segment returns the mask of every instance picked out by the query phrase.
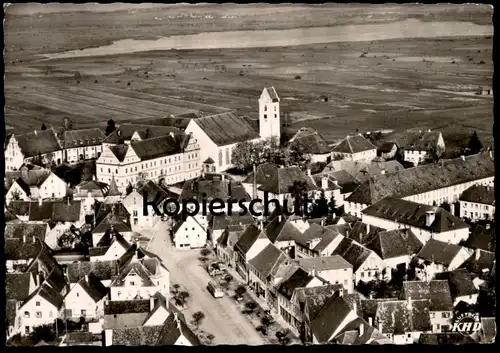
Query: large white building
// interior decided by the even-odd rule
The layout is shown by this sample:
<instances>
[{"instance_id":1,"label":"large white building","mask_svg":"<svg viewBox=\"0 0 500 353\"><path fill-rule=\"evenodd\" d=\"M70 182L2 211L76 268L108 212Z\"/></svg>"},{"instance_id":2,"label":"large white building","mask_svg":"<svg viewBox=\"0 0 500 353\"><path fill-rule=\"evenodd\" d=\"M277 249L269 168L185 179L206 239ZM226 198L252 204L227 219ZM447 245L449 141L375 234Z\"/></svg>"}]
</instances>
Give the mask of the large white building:
<instances>
[{"instance_id":1,"label":"large white building","mask_svg":"<svg viewBox=\"0 0 500 353\"><path fill-rule=\"evenodd\" d=\"M249 141L256 142L262 139L276 138L279 143L281 135L280 104L280 100L273 86L264 89L259 99L259 119L257 128L257 121L252 120L247 117L241 117L232 112L218 114L191 120L186 129L186 133L192 133L203 147L201 151L201 160L204 165L206 172L219 172L224 171L233 167L232 159L232 151L239 142Z\"/></svg>"},{"instance_id":2,"label":"large white building","mask_svg":"<svg viewBox=\"0 0 500 353\"><path fill-rule=\"evenodd\" d=\"M346 199L344 204L345 212L361 217L361 211L371 205L385 198L390 196L423 204L439 206L445 202L452 203L457 201L462 193L472 185L494 186L495 167L493 159L488 152L479 154L448 160L442 160L436 163L424 165L399 171L374 176L362 184Z\"/></svg>"},{"instance_id":3,"label":"large white building","mask_svg":"<svg viewBox=\"0 0 500 353\"><path fill-rule=\"evenodd\" d=\"M339 158L354 161L359 161L361 160L370 161L377 157L377 148L373 144L360 134L352 136L348 136L338 144L332 149L332 159Z\"/></svg>"},{"instance_id":4,"label":"large white building","mask_svg":"<svg viewBox=\"0 0 500 353\"><path fill-rule=\"evenodd\" d=\"M495 199L494 188L493 186L473 185L463 192L459 199L460 211L460 217L475 220L493 220L495 215Z\"/></svg>"},{"instance_id":5,"label":"large white building","mask_svg":"<svg viewBox=\"0 0 500 353\"><path fill-rule=\"evenodd\" d=\"M49 170L44 169L36 170L28 170L26 166L22 166L20 171L12 172L6 172L6 178L8 190L5 198L8 205L13 200L25 200L23 201L54 199L61 199L65 197L67 193L67 186L65 182Z\"/></svg>"},{"instance_id":6,"label":"large white building","mask_svg":"<svg viewBox=\"0 0 500 353\"><path fill-rule=\"evenodd\" d=\"M82 160L98 158L102 152L102 143L106 137L104 133L98 128L91 128L87 129L73 130L64 131L61 136L61 143L63 150L63 159L71 164Z\"/></svg>"},{"instance_id":7,"label":"large white building","mask_svg":"<svg viewBox=\"0 0 500 353\"><path fill-rule=\"evenodd\" d=\"M437 131L429 131L431 130L423 132L407 132L402 139L398 142L399 146L404 148L404 160L412 163L416 165L423 162L430 157L440 157L445 150L445 143L441 132Z\"/></svg>"},{"instance_id":8,"label":"large white building","mask_svg":"<svg viewBox=\"0 0 500 353\"><path fill-rule=\"evenodd\" d=\"M124 193L128 185L134 185L139 181L164 179L167 184L173 184L198 177L201 171L200 154L200 146L197 140L191 134L180 133L148 139L130 142L130 144L106 145L101 156L97 161L96 166L97 180L109 184L113 176L120 191Z\"/></svg>"}]
</instances>

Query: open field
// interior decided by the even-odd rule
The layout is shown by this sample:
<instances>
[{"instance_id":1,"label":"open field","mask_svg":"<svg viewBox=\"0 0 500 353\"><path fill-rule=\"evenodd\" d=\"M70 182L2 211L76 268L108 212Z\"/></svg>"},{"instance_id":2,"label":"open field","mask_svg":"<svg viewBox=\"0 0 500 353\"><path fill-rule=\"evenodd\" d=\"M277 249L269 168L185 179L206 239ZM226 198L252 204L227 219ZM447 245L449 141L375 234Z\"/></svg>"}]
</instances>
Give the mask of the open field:
<instances>
[{"instance_id":1,"label":"open field","mask_svg":"<svg viewBox=\"0 0 500 353\"><path fill-rule=\"evenodd\" d=\"M121 123L199 110L206 114L232 110L257 118L257 101L263 86L275 86L282 100L283 121L289 125L285 129L289 134L303 126L315 127L330 142L343 138L345 134L387 128L398 130L413 128L442 129L445 135L477 130L483 141L490 141L493 121L493 96L478 96L473 93L480 86L492 86L492 37L461 37L325 43L282 47L152 51L115 55L40 60L34 54L45 54L109 44L118 39L154 39L158 36L195 33L211 30L255 29L260 28L285 29L298 23L302 26L329 26L339 24L365 24L371 21L398 21L404 18L417 18L421 20L454 21L465 20L486 26L491 18L485 8L475 6L457 16L461 6L438 6L433 16L423 16L423 9L416 5L403 15L402 6L394 6L390 16L376 7L352 8L337 16L341 8L330 9L311 7L304 11L303 7L291 6L279 7L280 21L271 21L269 11L265 12L256 5L255 10L242 18L229 18L238 14L234 6L176 8L162 14L163 8L154 13L156 17L167 16L164 20L145 21L152 16L148 11L90 14L58 14L65 20L56 21L53 14L29 16L10 16L17 21L6 20L6 76L5 80L6 122L18 131L37 129L42 123L59 126L66 115L73 119L75 127L104 126L109 118ZM102 24L118 23L118 17L122 23L112 28L103 28ZM41 33L50 34L46 39L39 38ZM195 18L202 15L216 18Z\"/></svg>"}]
</instances>

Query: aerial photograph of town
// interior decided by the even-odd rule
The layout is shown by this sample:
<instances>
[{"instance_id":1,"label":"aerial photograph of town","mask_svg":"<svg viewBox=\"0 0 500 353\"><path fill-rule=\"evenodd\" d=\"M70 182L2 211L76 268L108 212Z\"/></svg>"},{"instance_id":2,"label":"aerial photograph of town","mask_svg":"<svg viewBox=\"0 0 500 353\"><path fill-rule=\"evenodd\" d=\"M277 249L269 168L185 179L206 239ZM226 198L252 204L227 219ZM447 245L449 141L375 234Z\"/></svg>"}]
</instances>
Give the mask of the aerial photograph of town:
<instances>
[{"instance_id":1,"label":"aerial photograph of town","mask_svg":"<svg viewBox=\"0 0 500 353\"><path fill-rule=\"evenodd\" d=\"M64 346L367 345L431 345L492 344L496 335L496 261L493 122L493 7L479 4L233 4L22 3L4 5L4 183L5 329L7 346Z\"/></svg>"}]
</instances>

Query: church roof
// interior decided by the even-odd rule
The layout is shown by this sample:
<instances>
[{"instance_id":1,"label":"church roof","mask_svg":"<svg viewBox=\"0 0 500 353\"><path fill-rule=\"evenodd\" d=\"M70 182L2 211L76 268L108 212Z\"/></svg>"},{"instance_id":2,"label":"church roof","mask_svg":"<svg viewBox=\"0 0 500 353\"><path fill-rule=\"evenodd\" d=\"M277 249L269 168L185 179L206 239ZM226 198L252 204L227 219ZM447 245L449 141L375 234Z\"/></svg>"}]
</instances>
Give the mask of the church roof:
<instances>
[{"instance_id":1,"label":"church roof","mask_svg":"<svg viewBox=\"0 0 500 353\"><path fill-rule=\"evenodd\" d=\"M118 189L115 179L114 175L113 174L109 189L107 196L120 196L121 194Z\"/></svg>"},{"instance_id":2,"label":"church roof","mask_svg":"<svg viewBox=\"0 0 500 353\"><path fill-rule=\"evenodd\" d=\"M217 146L222 146L259 138L259 134L253 125L247 118L238 116L233 112L227 112L199 118L195 120L196 123Z\"/></svg>"}]
</instances>

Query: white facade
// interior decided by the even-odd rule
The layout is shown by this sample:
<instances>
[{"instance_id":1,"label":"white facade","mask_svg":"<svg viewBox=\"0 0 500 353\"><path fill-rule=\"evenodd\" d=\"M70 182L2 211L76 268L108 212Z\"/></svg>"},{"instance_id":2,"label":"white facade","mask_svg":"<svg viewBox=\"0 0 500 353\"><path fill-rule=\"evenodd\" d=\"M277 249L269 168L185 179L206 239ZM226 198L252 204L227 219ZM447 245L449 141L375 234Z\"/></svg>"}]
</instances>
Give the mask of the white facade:
<instances>
[{"instance_id":1,"label":"white facade","mask_svg":"<svg viewBox=\"0 0 500 353\"><path fill-rule=\"evenodd\" d=\"M191 216L187 216L185 221L178 228L174 235L174 243L176 248L180 249L201 248L205 246L207 241L207 227L202 224L195 218Z\"/></svg>"},{"instance_id":2,"label":"white facade","mask_svg":"<svg viewBox=\"0 0 500 353\"><path fill-rule=\"evenodd\" d=\"M47 324L52 324L58 316L59 308L58 308L38 294L34 296L20 308L17 312L15 333L20 333L23 335L31 333L34 327L35 327Z\"/></svg>"},{"instance_id":3,"label":"white facade","mask_svg":"<svg viewBox=\"0 0 500 353\"><path fill-rule=\"evenodd\" d=\"M383 270L387 267L384 261L374 252L370 250L370 254L360 267L354 272L354 280L356 285L360 282L358 281L369 282L373 280L381 279ZM390 273L386 273L386 276L390 275Z\"/></svg>"},{"instance_id":4,"label":"white facade","mask_svg":"<svg viewBox=\"0 0 500 353\"><path fill-rule=\"evenodd\" d=\"M167 300L170 296L170 275L168 270L162 266L159 266L159 270L154 276L150 276L149 278L153 285L147 285L141 277L136 274L134 270L130 271L128 275L125 277L123 285L117 286L110 285L110 300L132 300L138 297L146 300L157 293L162 294Z\"/></svg>"},{"instance_id":5,"label":"white facade","mask_svg":"<svg viewBox=\"0 0 500 353\"><path fill-rule=\"evenodd\" d=\"M265 88L262 93L259 99L259 133L260 137L264 139L269 138L276 138L279 144L281 136L280 102L279 98L274 103L272 98L269 93L268 89Z\"/></svg>"},{"instance_id":6,"label":"white facade","mask_svg":"<svg viewBox=\"0 0 500 353\"><path fill-rule=\"evenodd\" d=\"M433 333L437 333L446 332L450 330L452 325L453 312L451 311L430 311L430 318L432 326L432 331Z\"/></svg>"},{"instance_id":7,"label":"white facade","mask_svg":"<svg viewBox=\"0 0 500 353\"><path fill-rule=\"evenodd\" d=\"M404 154L404 160L412 163L416 166L420 163L424 162L429 154L430 154L428 151L405 149ZM440 132L438 139L436 146L437 146L437 151L444 151L445 149L445 143L442 135Z\"/></svg>"},{"instance_id":8,"label":"white facade","mask_svg":"<svg viewBox=\"0 0 500 353\"><path fill-rule=\"evenodd\" d=\"M29 197L26 193L19 185L15 180L6 195L6 201L8 205L15 198L14 196L15 194L19 195L20 199L26 201L37 199L60 199L65 197L67 193L67 187L66 183L55 174L51 172L45 181L38 187L31 187L30 190L31 195Z\"/></svg>"},{"instance_id":9,"label":"white facade","mask_svg":"<svg viewBox=\"0 0 500 353\"><path fill-rule=\"evenodd\" d=\"M370 161L376 158L377 156L377 152L376 148L356 153L331 152L331 156L332 160L335 160L335 158L341 158L346 160L357 161Z\"/></svg>"},{"instance_id":10,"label":"white facade","mask_svg":"<svg viewBox=\"0 0 500 353\"><path fill-rule=\"evenodd\" d=\"M198 177L201 173L200 149L197 139L191 138L183 153L159 157L142 162L130 146L124 158L123 162L120 162L109 148L105 147L101 155L96 163L96 168L97 180L106 183L110 185L113 175L120 192L124 193L129 184L134 185L141 180L158 180L163 177L167 184L173 184Z\"/></svg>"},{"instance_id":11,"label":"white facade","mask_svg":"<svg viewBox=\"0 0 500 353\"><path fill-rule=\"evenodd\" d=\"M121 245L118 241L113 241L112 243L104 255L98 256L91 256L89 260L95 262L100 261L110 261L119 259L122 256L126 253L128 249L127 249Z\"/></svg>"},{"instance_id":12,"label":"white facade","mask_svg":"<svg viewBox=\"0 0 500 353\"><path fill-rule=\"evenodd\" d=\"M81 160L98 158L102 152L103 148L101 144L97 145L80 147L70 148L64 149L64 155L68 163L75 163L81 161Z\"/></svg>"},{"instance_id":13,"label":"white facade","mask_svg":"<svg viewBox=\"0 0 500 353\"><path fill-rule=\"evenodd\" d=\"M324 270L320 271L320 270L315 271L315 275L327 281L332 284L341 284L347 292L348 294L353 293L354 288L353 281L354 276L352 267L348 268L338 269Z\"/></svg>"},{"instance_id":14,"label":"white facade","mask_svg":"<svg viewBox=\"0 0 500 353\"><path fill-rule=\"evenodd\" d=\"M453 271L460 267L464 262L468 260L473 253L473 251L464 247L462 247L458 253L453 259L447 267L441 264L433 263L427 265L422 269L416 268L416 277L420 280L431 280L435 274L448 271Z\"/></svg>"},{"instance_id":15,"label":"white facade","mask_svg":"<svg viewBox=\"0 0 500 353\"><path fill-rule=\"evenodd\" d=\"M23 153L19 145L17 140L13 134L10 139L4 152L5 154L5 171L16 171L25 163L33 161L33 157L26 158ZM59 165L62 160L62 150L58 150L50 153L42 154L41 157L43 163L47 163L53 161Z\"/></svg>"},{"instance_id":16,"label":"white facade","mask_svg":"<svg viewBox=\"0 0 500 353\"><path fill-rule=\"evenodd\" d=\"M468 218L472 220L494 220L495 216L495 206L493 205L479 203L475 202L465 201L459 201L459 212L461 218Z\"/></svg>"},{"instance_id":17,"label":"white facade","mask_svg":"<svg viewBox=\"0 0 500 353\"><path fill-rule=\"evenodd\" d=\"M161 216L156 214L152 206L149 206L147 210L149 215L145 216L143 205L144 205L143 195L134 190L134 191L125 197L122 203L126 209L131 215L130 220L132 231L136 232L140 232L141 229L148 228L152 228L161 218ZM163 213L163 203L160 203L158 206L159 211Z\"/></svg>"},{"instance_id":18,"label":"white facade","mask_svg":"<svg viewBox=\"0 0 500 353\"><path fill-rule=\"evenodd\" d=\"M470 294L472 295L459 296L455 298L453 305L456 306L462 301L470 305L474 305L477 304L478 296L478 294Z\"/></svg>"},{"instance_id":19,"label":"white facade","mask_svg":"<svg viewBox=\"0 0 500 353\"><path fill-rule=\"evenodd\" d=\"M71 317L75 319L79 319L81 317L91 318L95 318L100 317L104 315L103 307L104 299L106 298L103 298L96 303L90 296L81 286L78 282L71 289L64 299L65 307L66 310L71 310Z\"/></svg>"}]
</instances>

